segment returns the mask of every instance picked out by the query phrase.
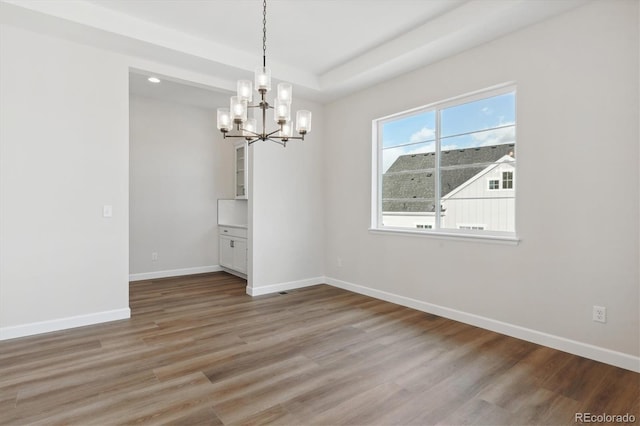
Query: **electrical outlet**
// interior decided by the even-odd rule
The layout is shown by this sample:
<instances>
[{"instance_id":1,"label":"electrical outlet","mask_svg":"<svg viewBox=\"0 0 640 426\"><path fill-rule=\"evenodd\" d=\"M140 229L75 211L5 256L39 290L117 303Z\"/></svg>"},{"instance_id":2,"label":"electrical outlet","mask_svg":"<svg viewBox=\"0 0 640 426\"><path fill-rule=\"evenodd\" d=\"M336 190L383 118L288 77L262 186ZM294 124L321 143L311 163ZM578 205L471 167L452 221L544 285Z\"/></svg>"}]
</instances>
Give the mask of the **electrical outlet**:
<instances>
[{"instance_id":1,"label":"electrical outlet","mask_svg":"<svg viewBox=\"0 0 640 426\"><path fill-rule=\"evenodd\" d=\"M343 263L342 264L342 260L339 256L337 259L337 265L338 267L342 267Z\"/></svg>"},{"instance_id":2,"label":"electrical outlet","mask_svg":"<svg viewBox=\"0 0 640 426\"><path fill-rule=\"evenodd\" d=\"M158 253L156 252L152 252L151 256L151 260L153 261L157 261L158 259Z\"/></svg>"},{"instance_id":3,"label":"electrical outlet","mask_svg":"<svg viewBox=\"0 0 640 426\"><path fill-rule=\"evenodd\" d=\"M606 308L601 306L595 306L594 304L593 309L593 321L604 323L606 323Z\"/></svg>"}]
</instances>

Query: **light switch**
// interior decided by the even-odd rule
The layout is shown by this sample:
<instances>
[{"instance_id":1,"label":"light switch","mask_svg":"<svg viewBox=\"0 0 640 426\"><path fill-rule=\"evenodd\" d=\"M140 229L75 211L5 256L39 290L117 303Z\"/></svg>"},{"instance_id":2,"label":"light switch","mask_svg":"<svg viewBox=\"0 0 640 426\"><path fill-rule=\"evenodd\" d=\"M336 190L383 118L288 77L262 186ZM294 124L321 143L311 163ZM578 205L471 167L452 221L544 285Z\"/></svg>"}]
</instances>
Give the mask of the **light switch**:
<instances>
[{"instance_id":1,"label":"light switch","mask_svg":"<svg viewBox=\"0 0 640 426\"><path fill-rule=\"evenodd\" d=\"M103 208L103 217L107 218L108 217L112 217L112 206L110 205L104 205Z\"/></svg>"}]
</instances>

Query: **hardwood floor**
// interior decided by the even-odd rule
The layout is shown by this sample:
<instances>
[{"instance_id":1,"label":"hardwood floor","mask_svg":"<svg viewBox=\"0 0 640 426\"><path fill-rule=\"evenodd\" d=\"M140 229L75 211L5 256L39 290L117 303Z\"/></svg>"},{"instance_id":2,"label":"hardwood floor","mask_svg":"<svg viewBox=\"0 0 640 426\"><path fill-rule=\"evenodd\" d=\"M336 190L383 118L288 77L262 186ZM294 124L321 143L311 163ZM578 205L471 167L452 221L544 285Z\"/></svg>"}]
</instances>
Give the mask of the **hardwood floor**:
<instances>
[{"instance_id":1,"label":"hardwood floor","mask_svg":"<svg viewBox=\"0 0 640 426\"><path fill-rule=\"evenodd\" d=\"M477 424L574 424L575 413L634 415L640 423L640 378L639 374L325 285L254 298L245 295L245 281L224 273L131 283L132 319L0 342L0 424L97 424L244 424L331 425L336 424L383 425Z\"/></svg>"}]
</instances>

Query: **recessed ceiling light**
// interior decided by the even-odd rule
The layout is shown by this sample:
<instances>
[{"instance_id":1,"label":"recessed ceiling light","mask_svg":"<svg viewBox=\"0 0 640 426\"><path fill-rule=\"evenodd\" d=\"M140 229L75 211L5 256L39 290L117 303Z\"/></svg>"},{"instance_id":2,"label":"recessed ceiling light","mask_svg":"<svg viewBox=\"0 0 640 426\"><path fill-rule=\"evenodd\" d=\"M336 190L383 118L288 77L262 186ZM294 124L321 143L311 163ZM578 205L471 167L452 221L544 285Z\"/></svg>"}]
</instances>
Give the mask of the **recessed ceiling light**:
<instances>
[{"instance_id":1,"label":"recessed ceiling light","mask_svg":"<svg viewBox=\"0 0 640 426\"><path fill-rule=\"evenodd\" d=\"M162 81L156 77L149 77L148 80L149 82L154 83L159 83Z\"/></svg>"}]
</instances>

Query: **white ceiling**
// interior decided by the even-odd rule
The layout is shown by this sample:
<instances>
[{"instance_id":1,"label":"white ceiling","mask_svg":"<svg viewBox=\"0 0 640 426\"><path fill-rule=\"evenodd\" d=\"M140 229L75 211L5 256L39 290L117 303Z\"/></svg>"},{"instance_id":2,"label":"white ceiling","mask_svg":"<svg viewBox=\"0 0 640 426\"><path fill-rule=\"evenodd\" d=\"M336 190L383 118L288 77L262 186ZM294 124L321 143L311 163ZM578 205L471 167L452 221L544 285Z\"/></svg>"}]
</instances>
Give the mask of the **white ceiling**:
<instances>
[{"instance_id":1,"label":"white ceiling","mask_svg":"<svg viewBox=\"0 0 640 426\"><path fill-rule=\"evenodd\" d=\"M267 46L268 59L299 67L309 72L320 75L339 65L432 19L455 8L467 0L288 0L269 0L267 6ZM155 23L192 36L222 44L254 55L256 67L261 62L262 50L262 0L214 0L210 1L174 0L87 0L91 3L140 19Z\"/></svg>"},{"instance_id":2,"label":"white ceiling","mask_svg":"<svg viewBox=\"0 0 640 426\"><path fill-rule=\"evenodd\" d=\"M267 65L271 68L275 79L290 81L299 95L320 101L328 101L442 59L583 4L590 0L267 0ZM221 90L232 90L238 78L249 78L262 59L262 0L0 0L0 22L58 35L188 71L193 74L188 80L200 85L214 85ZM198 79L199 74L215 76L215 83Z\"/></svg>"}]
</instances>

